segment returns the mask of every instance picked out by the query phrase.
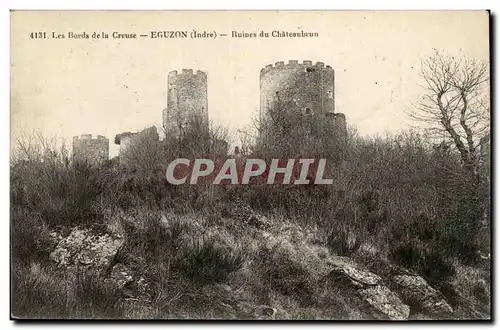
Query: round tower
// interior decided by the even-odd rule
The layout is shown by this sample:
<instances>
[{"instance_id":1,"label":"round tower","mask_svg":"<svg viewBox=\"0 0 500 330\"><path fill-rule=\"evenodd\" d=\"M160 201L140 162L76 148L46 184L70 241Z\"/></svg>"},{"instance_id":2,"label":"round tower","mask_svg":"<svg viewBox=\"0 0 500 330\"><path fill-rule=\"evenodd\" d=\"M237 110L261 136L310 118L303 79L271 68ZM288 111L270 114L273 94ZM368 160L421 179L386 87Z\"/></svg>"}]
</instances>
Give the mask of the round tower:
<instances>
[{"instance_id":1,"label":"round tower","mask_svg":"<svg viewBox=\"0 0 500 330\"><path fill-rule=\"evenodd\" d=\"M187 124L190 116L197 115L208 122L208 109L207 86L207 74L199 70L195 72L191 69L183 69L181 74L176 71L169 72L168 79L167 107L163 112L163 125L167 132L176 132Z\"/></svg>"},{"instance_id":2,"label":"round tower","mask_svg":"<svg viewBox=\"0 0 500 330\"><path fill-rule=\"evenodd\" d=\"M291 60L286 64L283 62L276 62L275 65L268 65L260 71L260 110L261 118L266 118L270 110L280 107L288 111L297 111L304 114L315 115L317 116L335 112L334 99L334 71L329 65L325 66L322 62L303 61L301 64L297 61Z\"/></svg>"}]
</instances>

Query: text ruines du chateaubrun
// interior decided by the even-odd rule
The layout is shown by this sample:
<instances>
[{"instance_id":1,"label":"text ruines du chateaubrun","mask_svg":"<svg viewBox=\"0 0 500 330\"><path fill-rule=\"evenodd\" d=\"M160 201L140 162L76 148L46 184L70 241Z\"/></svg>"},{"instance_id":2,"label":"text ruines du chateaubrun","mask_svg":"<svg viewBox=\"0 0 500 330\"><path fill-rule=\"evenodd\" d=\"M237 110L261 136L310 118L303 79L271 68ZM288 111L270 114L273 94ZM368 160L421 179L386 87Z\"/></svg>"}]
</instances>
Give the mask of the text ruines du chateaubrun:
<instances>
[{"instance_id":1,"label":"text ruines du chateaubrun","mask_svg":"<svg viewBox=\"0 0 500 330\"><path fill-rule=\"evenodd\" d=\"M319 32L301 30L295 31L280 30L262 31L232 31L225 33L215 31L197 30L191 30L159 31L150 31L146 33L135 33L114 31L112 32L94 31L90 32L82 31L69 31L65 32L49 31L34 31L29 34L31 39L206 39L229 38L245 39L280 38L315 38L319 37Z\"/></svg>"}]
</instances>

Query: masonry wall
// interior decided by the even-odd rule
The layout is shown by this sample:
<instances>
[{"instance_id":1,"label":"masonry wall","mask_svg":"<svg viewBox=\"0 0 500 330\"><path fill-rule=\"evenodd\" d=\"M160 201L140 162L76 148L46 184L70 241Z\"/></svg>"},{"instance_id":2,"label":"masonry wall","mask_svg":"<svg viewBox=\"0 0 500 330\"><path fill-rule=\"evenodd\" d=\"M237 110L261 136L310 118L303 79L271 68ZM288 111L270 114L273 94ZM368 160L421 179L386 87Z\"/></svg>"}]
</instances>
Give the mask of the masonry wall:
<instances>
[{"instance_id":1,"label":"masonry wall","mask_svg":"<svg viewBox=\"0 0 500 330\"><path fill-rule=\"evenodd\" d=\"M300 63L294 60L290 60L286 65L284 62L276 62L275 65L268 65L260 71L260 119L265 120L270 118L269 112L278 110L303 114L305 119L311 119L315 118L328 123L335 138L340 137L345 137L347 131L345 114L339 113L335 113L335 74L332 67L321 62L304 61Z\"/></svg>"},{"instance_id":2,"label":"masonry wall","mask_svg":"<svg viewBox=\"0 0 500 330\"><path fill-rule=\"evenodd\" d=\"M167 132L174 133L178 133L181 128L186 126L190 115L199 115L208 122L208 108L207 85L207 76L205 72L199 71L195 73L191 70L184 68L180 74L176 71L170 72L168 76L167 108L163 112L163 126Z\"/></svg>"},{"instance_id":3,"label":"masonry wall","mask_svg":"<svg viewBox=\"0 0 500 330\"><path fill-rule=\"evenodd\" d=\"M141 152L140 148L147 148L149 143L156 143L159 139L159 135L156 127L153 126L136 133L126 132L119 134L115 138L115 144L118 144L120 147L119 152L119 156L120 164L125 165L129 165L131 161L134 157L133 152ZM136 146L139 142L139 150Z\"/></svg>"},{"instance_id":4,"label":"masonry wall","mask_svg":"<svg viewBox=\"0 0 500 330\"><path fill-rule=\"evenodd\" d=\"M94 139L91 134L83 134L79 137L77 136L73 137L73 142L72 146L73 154L73 161L88 161L94 163L101 163L109 159L109 139L103 136L99 135Z\"/></svg>"},{"instance_id":5,"label":"masonry wall","mask_svg":"<svg viewBox=\"0 0 500 330\"><path fill-rule=\"evenodd\" d=\"M269 65L260 71L260 102L261 116L267 116L270 110L278 106L283 106L289 111L298 111L305 114L320 115L327 113L334 113L335 109L334 98L334 70L329 66L325 66L321 61L314 64L310 61L305 61L301 62L290 60L287 65L282 62L278 62L274 65Z\"/></svg>"}]
</instances>

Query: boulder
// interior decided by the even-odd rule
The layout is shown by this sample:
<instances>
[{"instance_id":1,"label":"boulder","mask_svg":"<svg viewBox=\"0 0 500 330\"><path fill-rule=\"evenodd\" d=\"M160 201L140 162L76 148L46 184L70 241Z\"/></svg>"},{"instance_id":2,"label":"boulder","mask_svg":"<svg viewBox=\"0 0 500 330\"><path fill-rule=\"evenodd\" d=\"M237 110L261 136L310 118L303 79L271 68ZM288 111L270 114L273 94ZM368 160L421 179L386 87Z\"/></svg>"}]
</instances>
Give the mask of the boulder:
<instances>
[{"instance_id":1,"label":"boulder","mask_svg":"<svg viewBox=\"0 0 500 330\"><path fill-rule=\"evenodd\" d=\"M60 239L54 250L50 255L50 259L59 265L69 268L77 267L94 268L105 268L109 266L111 261L116 254L123 242L123 239L119 237L113 237L106 233L96 233L89 229L84 229L74 228L67 237L63 238L56 233L51 236Z\"/></svg>"},{"instance_id":2,"label":"boulder","mask_svg":"<svg viewBox=\"0 0 500 330\"><path fill-rule=\"evenodd\" d=\"M452 316L453 310L444 297L443 294L430 286L425 279L417 275L404 274L402 275L396 275L392 277L392 283L393 287L406 304L410 305L414 311L435 317L448 318Z\"/></svg>"},{"instance_id":3,"label":"boulder","mask_svg":"<svg viewBox=\"0 0 500 330\"><path fill-rule=\"evenodd\" d=\"M372 316L377 319L402 320L407 320L411 309L402 302L398 295L391 291L386 286L380 285L375 286L360 290L358 293L363 300L368 303L368 306L371 311Z\"/></svg>"},{"instance_id":4,"label":"boulder","mask_svg":"<svg viewBox=\"0 0 500 330\"><path fill-rule=\"evenodd\" d=\"M341 282L345 284L351 285L357 288L363 288L369 286L373 286L378 284L382 281L381 277L373 273L355 268L350 266L345 265L345 266L335 268L330 271L329 275L330 279L332 279L337 282Z\"/></svg>"},{"instance_id":5,"label":"boulder","mask_svg":"<svg viewBox=\"0 0 500 330\"><path fill-rule=\"evenodd\" d=\"M371 317L376 319L405 320L409 317L410 309L399 297L399 296L384 285L381 277L373 273L345 264L346 265L338 266L331 270L327 277L329 281L333 281L336 285L340 285L342 289L350 290L354 291L359 298L367 305L367 309Z\"/></svg>"}]
</instances>

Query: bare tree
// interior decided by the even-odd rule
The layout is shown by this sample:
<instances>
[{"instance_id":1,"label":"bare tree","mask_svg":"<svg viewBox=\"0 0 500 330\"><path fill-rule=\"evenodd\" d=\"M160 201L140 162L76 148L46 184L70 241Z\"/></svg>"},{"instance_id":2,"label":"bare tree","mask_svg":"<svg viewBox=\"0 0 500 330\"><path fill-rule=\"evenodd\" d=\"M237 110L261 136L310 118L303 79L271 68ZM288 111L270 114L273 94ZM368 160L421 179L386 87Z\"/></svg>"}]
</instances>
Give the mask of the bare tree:
<instances>
[{"instance_id":1,"label":"bare tree","mask_svg":"<svg viewBox=\"0 0 500 330\"><path fill-rule=\"evenodd\" d=\"M15 164L22 161L29 162L59 162L68 165L70 157L69 149L65 140L54 137L45 137L41 131L36 130L32 131L21 131L13 139L11 147L11 164Z\"/></svg>"},{"instance_id":2,"label":"bare tree","mask_svg":"<svg viewBox=\"0 0 500 330\"><path fill-rule=\"evenodd\" d=\"M344 156L342 149L346 147L342 142L345 138L344 134L340 134L335 128L335 121L334 117L321 112L317 113L312 112L308 109L304 112L293 100L293 94L281 99L277 96L277 100L272 106L268 107L267 112L263 114L254 120L254 124L258 133L255 149L261 153L268 155L279 155L282 157L295 157L298 155L321 155L338 165Z\"/></svg>"},{"instance_id":3,"label":"bare tree","mask_svg":"<svg viewBox=\"0 0 500 330\"><path fill-rule=\"evenodd\" d=\"M425 91L418 101L416 106L410 113L411 117L417 121L427 123L426 129L431 133L446 136L457 149L460 154L462 162L466 168L475 179L480 180L480 148L485 136L489 136L490 120L489 89L489 78L488 63L483 61L461 57L446 56L436 50L434 55L422 61L420 74L424 82L422 86Z\"/></svg>"},{"instance_id":4,"label":"bare tree","mask_svg":"<svg viewBox=\"0 0 500 330\"><path fill-rule=\"evenodd\" d=\"M237 129L237 135L241 153L247 155L251 154L254 150L255 142L257 138L257 129L254 129L253 124L252 122L241 129Z\"/></svg>"},{"instance_id":5,"label":"bare tree","mask_svg":"<svg viewBox=\"0 0 500 330\"><path fill-rule=\"evenodd\" d=\"M183 156L196 156L213 154L222 155L226 155L231 141L231 136L227 128L220 125L213 121L208 120L203 114L197 113L186 115L182 120L177 120L176 124L179 129L178 131L170 131L164 128L165 138L165 147L168 149L167 154L174 154L178 157Z\"/></svg>"}]
</instances>

